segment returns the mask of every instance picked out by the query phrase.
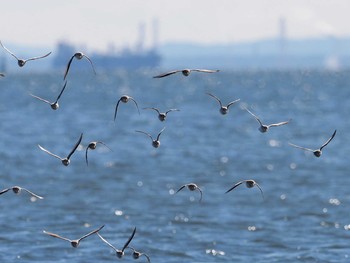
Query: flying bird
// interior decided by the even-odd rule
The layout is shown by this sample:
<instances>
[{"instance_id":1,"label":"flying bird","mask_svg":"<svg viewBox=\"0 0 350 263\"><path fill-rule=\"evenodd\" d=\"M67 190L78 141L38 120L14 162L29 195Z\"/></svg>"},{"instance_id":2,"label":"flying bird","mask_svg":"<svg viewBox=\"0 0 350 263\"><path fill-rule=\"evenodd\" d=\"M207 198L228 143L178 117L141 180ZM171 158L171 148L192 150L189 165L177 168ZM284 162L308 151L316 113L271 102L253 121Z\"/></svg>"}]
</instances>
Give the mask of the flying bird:
<instances>
[{"instance_id":1,"label":"flying bird","mask_svg":"<svg viewBox=\"0 0 350 263\"><path fill-rule=\"evenodd\" d=\"M318 149L316 149L316 150L303 147L290 143L288 144L294 147L299 148L304 150L313 152L313 153L316 157L320 157L322 154L322 149L329 144L332 139L333 139L336 134L336 130L335 130L331 137Z\"/></svg>"},{"instance_id":2,"label":"flying bird","mask_svg":"<svg viewBox=\"0 0 350 263\"><path fill-rule=\"evenodd\" d=\"M135 131L141 133L142 133L148 136L152 141L152 145L154 148L158 148L160 145L161 144L159 139L161 134L162 134L163 130L164 132L165 126L158 134L156 138L157 139L153 139L153 138L150 134L143 131L137 130Z\"/></svg>"},{"instance_id":3,"label":"flying bird","mask_svg":"<svg viewBox=\"0 0 350 263\"><path fill-rule=\"evenodd\" d=\"M98 234L98 230L99 232L104 226L103 224L102 226L95 230L94 230L83 236L78 239L76 239L72 240L61 236L50 232L43 230L44 233L56 238L57 238L70 242L73 247L76 248L77 248L82 240L96 233Z\"/></svg>"},{"instance_id":4,"label":"flying bird","mask_svg":"<svg viewBox=\"0 0 350 263\"><path fill-rule=\"evenodd\" d=\"M68 155L67 157L63 158L57 155L52 153L41 146L39 144L38 146L40 149L48 154L53 156L61 160L62 164L66 166L68 166L70 163L70 159L72 155L76 150L81 142L83 135L83 133L82 132L78 140L71 151Z\"/></svg>"},{"instance_id":5,"label":"flying bird","mask_svg":"<svg viewBox=\"0 0 350 263\"><path fill-rule=\"evenodd\" d=\"M94 68L94 66L91 59L88 56L81 52L78 52L74 54L70 59L67 65L66 70L64 76L64 80L65 80L71 65L73 59L75 58L79 60L80 60L84 57L89 61L95 74L96 74L96 72Z\"/></svg>"},{"instance_id":6,"label":"flying bird","mask_svg":"<svg viewBox=\"0 0 350 263\"><path fill-rule=\"evenodd\" d=\"M106 144L101 141L92 141L94 142L90 142L86 148L85 157L87 166L88 164L88 151L89 149L93 150L96 149L97 145L97 144L101 144L103 145L111 151L112 151Z\"/></svg>"},{"instance_id":7,"label":"flying bird","mask_svg":"<svg viewBox=\"0 0 350 263\"><path fill-rule=\"evenodd\" d=\"M197 72L210 73L214 73L219 72L219 70L215 70L201 69L183 69L179 70L176 70L164 73L153 77L154 78L162 78L176 73L180 72L185 76L189 76L191 72Z\"/></svg>"},{"instance_id":8,"label":"flying bird","mask_svg":"<svg viewBox=\"0 0 350 263\"><path fill-rule=\"evenodd\" d=\"M235 184L235 185L225 192L226 193L230 192L231 191L237 187L238 186L244 183L245 183L245 184L247 188L251 188L255 186L258 187L262 195L262 196L264 200L264 195L262 190L258 183L257 183L253 180L244 180L242 181L241 181Z\"/></svg>"},{"instance_id":9,"label":"flying bird","mask_svg":"<svg viewBox=\"0 0 350 263\"><path fill-rule=\"evenodd\" d=\"M291 121L290 120L286 121L273 124L266 125L262 123L260 119L254 114L246 108L245 108L247 112L251 114L258 122L260 124L259 131L263 133L267 132L268 131L270 127L275 127L287 124Z\"/></svg>"},{"instance_id":10,"label":"flying bird","mask_svg":"<svg viewBox=\"0 0 350 263\"><path fill-rule=\"evenodd\" d=\"M134 249L135 248L129 246L128 248L132 250L133 252L132 256L133 256L134 259L137 259L141 257L142 256L146 257L148 262L150 263L151 261L150 262L150 257L146 254L138 251Z\"/></svg>"},{"instance_id":11,"label":"flying bird","mask_svg":"<svg viewBox=\"0 0 350 263\"><path fill-rule=\"evenodd\" d=\"M15 58L16 58L18 63L19 67L23 67L26 63L27 62L32 60L36 60L39 59L44 58L50 55L53 52L50 52L42 56L30 58L28 59L20 59L13 53L3 45L1 41L0 42L1 46L10 54Z\"/></svg>"},{"instance_id":12,"label":"flying bird","mask_svg":"<svg viewBox=\"0 0 350 263\"><path fill-rule=\"evenodd\" d=\"M23 190L25 191L34 197L39 199L43 199L43 197L39 196L25 188L17 186L13 186L13 187L8 188L1 191L0 190L0 195L5 193L9 191L10 190L11 190L16 194L20 194L22 189Z\"/></svg>"},{"instance_id":13,"label":"flying bird","mask_svg":"<svg viewBox=\"0 0 350 263\"><path fill-rule=\"evenodd\" d=\"M150 109L156 111L158 114L158 119L161 121L165 121L168 113L174 111L180 111L177 109L169 109L168 111L164 112L159 112L161 111L157 108L152 107L148 107L143 109Z\"/></svg>"},{"instance_id":14,"label":"flying bird","mask_svg":"<svg viewBox=\"0 0 350 263\"><path fill-rule=\"evenodd\" d=\"M58 101L60 98L62 94L66 87L67 81L66 81L63 87L56 100L57 101L51 102L49 101L32 94L29 94L33 97L50 105L53 110L57 110L59 107Z\"/></svg>"},{"instance_id":15,"label":"flying bird","mask_svg":"<svg viewBox=\"0 0 350 263\"><path fill-rule=\"evenodd\" d=\"M116 256L119 258L122 258L124 256L124 252L133 238L136 232L136 227L135 227L131 235L127 241L124 245L122 249L120 250L115 247L104 238L98 233L97 234L103 242L107 244L109 246L116 252Z\"/></svg>"},{"instance_id":16,"label":"flying bird","mask_svg":"<svg viewBox=\"0 0 350 263\"><path fill-rule=\"evenodd\" d=\"M5 74L4 73L0 73L0 77L5 77Z\"/></svg>"},{"instance_id":17,"label":"flying bird","mask_svg":"<svg viewBox=\"0 0 350 263\"><path fill-rule=\"evenodd\" d=\"M131 97L127 95L123 95L118 101L116 105L114 117L114 121L116 119L118 107L120 102L126 103L130 100L132 100L136 106L139 114L140 114L139 108L137 102Z\"/></svg>"},{"instance_id":18,"label":"flying bird","mask_svg":"<svg viewBox=\"0 0 350 263\"><path fill-rule=\"evenodd\" d=\"M199 188L196 184L192 183L188 183L190 184L186 184L180 187L176 192L177 193L186 187L191 191L193 191L198 190L200 193L200 198L199 202L201 202L202 198L202 192L201 188Z\"/></svg>"},{"instance_id":19,"label":"flying bird","mask_svg":"<svg viewBox=\"0 0 350 263\"><path fill-rule=\"evenodd\" d=\"M229 109L230 106L235 103L241 100L239 99L237 99L228 103L227 106L223 105L220 99L216 96L210 93L205 93L208 95L212 97L216 100L217 100L220 106L220 110L219 110L222 115L224 115L228 113Z\"/></svg>"}]
</instances>

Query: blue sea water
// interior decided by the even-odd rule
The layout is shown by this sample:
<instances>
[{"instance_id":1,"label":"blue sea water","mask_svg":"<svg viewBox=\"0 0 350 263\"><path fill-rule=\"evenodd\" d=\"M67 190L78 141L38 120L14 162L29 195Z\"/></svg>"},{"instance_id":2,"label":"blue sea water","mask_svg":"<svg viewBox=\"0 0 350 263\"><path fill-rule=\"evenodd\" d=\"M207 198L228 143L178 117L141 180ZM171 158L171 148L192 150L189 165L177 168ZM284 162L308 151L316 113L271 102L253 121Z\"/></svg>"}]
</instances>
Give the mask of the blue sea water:
<instances>
[{"instance_id":1,"label":"blue sea water","mask_svg":"<svg viewBox=\"0 0 350 263\"><path fill-rule=\"evenodd\" d=\"M100 234L117 248L122 248L135 226L138 230L130 245L136 249L149 255L152 262L350 262L349 236L350 232L349 152L350 72L306 71L224 71L214 74L193 73L187 78L180 74L161 79L152 79L156 71L117 72L70 72L66 89L59 102L60 107L56 112L48 105L30 96L30 93L54 101L63 85L63 73L31 73L24 68L0 78L1 161L0 184L2 189L18 185L44 197L43 201L32 199L24 192L17 196L10 191L0 196L0 262L134 262L129 249L122 259L117 259L113 250L94 235L83 240L78 248L74 248L67 242L44 234L43 229L74 240L104 224ZM60 161L40 150L38 144L61 156L67 156L82 132L83 140L67 168ZM275 123L291 119L290 124L272 128L266 133L259 133L258 123L243 107L249 108L266 123ZM336 128L337 134L319 158L308 152L290 146L288 142L310 148L319 148L331 135ZM217 95L225 104L240 97L240 102L231 106L227 115L220 115L218 102L205 93ZM246 179L254 179L264 191L264 200L257 187L247 188L243 184L225 195L227 190L237 182ZM133 101L119 105L116 121L113 120L115 106L123 93L133 97L140 107L140 116ZM181 111L170 112L166 121L160 123L155 112L144 107L156 107L164 111L174 107ZM145 131L155 137L164 126L160 148L152 148L151 139L135 130ZM187 188L175 194L180 187L188 183L195 183L203 190L203 200L199 203L199 191L190 192ZM112 151L102 145L88 152L89 166L85 162L85 149L90 141L103 141ZM144 256L136 262L148 262Z\"/></svg>"}]
</instances>

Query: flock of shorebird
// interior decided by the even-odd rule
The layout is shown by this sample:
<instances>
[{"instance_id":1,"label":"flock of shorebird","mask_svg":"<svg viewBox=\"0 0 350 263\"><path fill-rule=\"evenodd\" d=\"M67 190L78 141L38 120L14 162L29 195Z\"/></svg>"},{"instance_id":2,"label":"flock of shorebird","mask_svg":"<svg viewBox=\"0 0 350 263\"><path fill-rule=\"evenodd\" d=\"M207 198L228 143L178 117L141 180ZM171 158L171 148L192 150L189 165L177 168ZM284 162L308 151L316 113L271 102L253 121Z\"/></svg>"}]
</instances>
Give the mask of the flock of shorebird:
<instances>
[{"instance_id":1,"label":"flock of shorebird","mask_svg":"<svg viewBox=\"0 0 350 263\"><path fill-rule=\"evenodd\" d=\"M104 225L77 239L72 240L44 230L44 234L70 242L72 246L76 248L82 240L94 234L98 235L100 239L115 251L118 258L122 257L126 249L132 250L132 256L136 259L143 256L150 262L150 257L146 254L138 251L129 245L133 238L136 232L136 226L122 249L118 249L106 240L99 232L104 226ZM67 84L67 76L74 58L80 60L85 57L91 64L93 72L96 73L92 60L88 56L81 52L77 52L68 61L64 75L64 84L60 92L55 101L51 102L47 100L32 94L29 95L45 103L49 104L54 111L60 107L58 102L66 88ZM38 145L39 149L48 154L58 159L67 167L70 163L70 159L80 144L83 138L83 133L81 133L78 139L69 153L66 157L62 157L49 151L40 145ZM181 73L185 76L189 76L191 72L212 73L220 72L219 70L197 69L183 69L179 70L175 70L154 76L153 78L163 78L177 73ZM262 133L266 132L272 127L276 127L288 124L291 120L284 121L270 124L264 124L259 117L247 108L244 108L249 114L255 118L259 125L258 130ZM263 190L257 182L251 179L247 179L238 182L224 193L229 193L237 187L243 184L248 188L256 187L260 190L263 200L264 196ZM311 151L317 157L321 156L323 148L332 141L336 134L336 129L329 139L318 149L312 149L289 143L289 145L306 151ZM210 93L206 94L217 101L220 107L219 112L223 115L227 114L231 106L240 101L240 99L236 99L230 102L226 105L223 104L220 98ZM51 52L44 55L27 59L20 59L0 42L4 50L14 57L17 61L19 67L22 67L29 61L41 59L49 56ZM17 195L23 190L28 193L34 198L42 199L44 198L32 192L25 188L18 186L14 186L0 191L0 195L11 190ZM117 101L114 112L114 121L116 120L118 109L120 102L126 103L131 100L135 105L139 114L140 112L138 104L134 98L128 95L124 95ZM175 194L186 188L191 191L198 191L200 194L199 202L201 202L203 195L202 189L195 183L188 183L181 186L175 193ZM154 107L146 107L145 110L153 110L158 114L158 118L161 122L165 121L169 112L178 111L180 109L173 108L163 112ZM151 139L153 148L158 148L160 145L160 137L165 129L165 126L155 138L150 134L140 130L136 130L135 132L141 133L147 136ZM93 141L88 144L85 151L85 155L86 165L88 165L88 150L94 150L100 144L112 151L103 141ZM0 76L3 77L6 75L1 72Z\"/></svg>"}]
</instances>

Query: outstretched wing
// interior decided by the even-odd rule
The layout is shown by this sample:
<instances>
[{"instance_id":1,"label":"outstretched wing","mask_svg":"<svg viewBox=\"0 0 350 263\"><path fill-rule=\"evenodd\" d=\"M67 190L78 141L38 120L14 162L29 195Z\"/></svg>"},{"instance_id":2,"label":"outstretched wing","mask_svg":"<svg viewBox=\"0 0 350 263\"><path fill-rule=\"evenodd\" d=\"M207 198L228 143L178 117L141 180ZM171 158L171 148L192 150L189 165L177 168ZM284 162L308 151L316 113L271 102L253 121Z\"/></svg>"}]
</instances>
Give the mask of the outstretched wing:
<instances>
[{"instance_id":1,"label":"outstretched wing","mask_svg":"<svg viewBox=\"0 0 350 263\"><path fill-rule=\"evenodd\" d=\"M183 189L188 185L186 184L182 186L174 193L177 193Z\"/></svg>"},{"instance_id":2,"label":"outstretched wing","mask_svg":"<svg viewBox=\"0 0 350 263\"><path fill-rule=\"evenodd\" d=\"M219 72L219 70L215 70L201 69L192 69L191 71L201 72L208 73L214 73Z\"/></svg>"},{"instance_id":3,"label":"outstretched wing","mask_svg":"<svg viewBox=\"0 0 350 263\"><path fill-rule=\"evenodd\" d=\"M259 123L261 126L263 125L260 119L253 113L246 108L245 108L247 112L251 114Z\"/></svg>"},{"instance_id":4,"label":"outstretched wing","mask_svg":"<svg viewBox=\"0 0 350 263\"><path fill-rule=\"evenodd\" d=\"M27 192L33 196L39 199L43 199L44 198L40 196L35 194L27 189L25 188L20 188L23 190Z\"/></svg>"},{"instance_id":5,"label":"outstretched wing","mask_svg":"<svg viewBox=\"0 0 350 263\"><path fill-rule=\"evenodd\" d=\"M72 240L69 239L61 236L57 234L53 233L43 230L44 233L56 238L57 238L71 242Z\"/></svg>"},{"instance_id":6,"label":"outstretched wing","mask_svg":"<svg viewBox=\"0 0 350 263\"><path fill-rule=\"evenodd\" d=\"M41 146L39 145L37 146L43 151L50 155L55 157L61 160L63 159L61 157L57 155L52 153Z\"/></svg>"},{"instance_id":7,"label":"outstretched wing","mask_svg":"<svg viewBox=\"0 0 350 263\"><path fill-rule=\"evenodd\" d=\"M12 189L10 188L6 188L8 189L3 189L5 190L0 191L0 195L5 193L9 191L10 190Z\"/></svg>"},{"instance_id":8,"label":"outstretched wing","mask_svg":"<svg viewBox=\"0 0 350 263\"><path fill-rule=\"evenodd\" d=\"M300 146L290 143L287 143L290 145L294 147L308 151L314 152L314 150L309 148L307 148Z\"/></svg>"},{"instance_id":9,"label":"outstretched wing","mask_svg":"<svg viewBox=\"0 0 350 263\"><path fill-rule=\"evenodd\" d=\"M131 99L135 104L137 108L139 115L140 113L139 108L137 102L131 97L128 98Z\"/></svg>"},{"instance_id":10,"label":"outstretched wing","mask_svg":"<svg viewBox=\"0 0 350 263\"><path fill-rule=\"evenodd\" d=\"M147 107L142 109L150 109L155 110L159 115L160 113L160 112L158 108L151 107Z\"/></svg>"},{"instance_id":11,"label":"outstretched wing","mask_svg":"<svg viewBox=\"0 0 350 263\"><path fill-rule=\"evenodd\" d=\"M78 239L78 241L80 241L86 238L91 235L96 233L101 230L104 226L103 224L101 227L92 231Z\"/></svg>"},{"instance_id":12,"label":"outstretched wing","mask_svg":"<svg viewBox=\"0 0 350 263\"><path fill-rule=\"evenodd\" d=\"M44 58L50 55L52 52L50 52L46 54L45 55L31 58L27 59L26 61L34 60Z\"/></svg>"},{"instance_id":13,"label":"outstretched wing","mask_svg":"<svg viewBox=\"0 0 350 263\"><path fill-rule=\"evenodd\" d=\"M144 134L148 136L148 138L149 136L152 141L153 141L153 140L152 136L148 133L144 132L145 131L136 130L135 132L143 133Z\"/></svg>"},{"instance_id":14,"label":"outstretched wing","mask_svg":"<svg viewBox=\"0 0 350 263\"><path fill-rule=\"evenodd\" d=\"M320 151L321 150L327 145L328 145L329 142L333 139L336 134L336 130L335 130L331 137L320 147Z\"/></svg>"},{"instance_id":15,"label":"outstretched wing","mask_svg":"<svg viewBox=\"0 0 350 263\"><path fill-rule=\"evenodd\" d=\"M63 87L56 100L56 104L57 103L61 96L66 87L67 83L67 81L65 81L65 83Z\"/></svg>"},{"instance_id":16,"label":"outstretched wing","mask_svg":"<svg viewBox=\"0 0 350 263\"><path fill-rule=\"evenodd\" d=\"M114 116L114 121L115 121L117 114L118 107L121 100L122 99L119 99L116 105Z\"/></svg>"},{"instance_id":17,"label":"outstretched wing","mask_svg":"<svg viewBox=\"0 0 350 263\"><path fill-rule=\"evenodd\" d=\"M1 41L0 40L0 45L10 54L15 58L18 60L20 59L8 49L3 45Z\"/></svg>"},{"instance_id":18,"label":"outstretched wing","mask_svg":"<svg viewBox=\"0 0 350 263\"><path fill-rule=\"evenodd\" d=\"M74 54L70 59L67 65L66 70L64 76L64 80L65 80L71 65L72 61L75 56Z\"/></svg>"},{"instance_id":19,"label":"outstretched wing","mask_svg":"<svg viewBox=\"0 0 350 263\"><path fill-rule=\"evenodd\" d=\"M244 182L246 181L241 181L235 184L235 185L225 192L226 193L230 192L231 191L235 188L240 185Z\"/></svg>"},{"instance_id":20,"label":"outstretched wing","mask_svg":"<svg viewBox=\"0 0 350 263\"><path fill-rule=\"evenodd\" d=\"M287 124L291 121L289 120L287 121L281 122L273 124L269 124L268 127L275 127Z\"/></svg>"},{"instance_id":21,"label":"outstretched wing","mask_svg":"<svg viewBox=\"0 0 350 263\"><path fill-rule=\"evenodd\" d=\"M31 96L35 98L48 104L51 104L51 102L42 98L32 94L28 94Z\"/></svg>"},{"instance_id":22,"label":"outstretched wing","mask_svg":"<svg viewBox=\"0 0 350 263\"><path fill-rule=\"evenodd\" d=\"M216 96L210 93L205 93L208 95L212 97L217 100L221 107L222 107L222 103L220 99Z\"/></svg>"},{"instance_id":23,"label":"outstretched wing","mask_svg":"<svg viewBox=\"0 0 350 263\"><path fill-rule=\"evenodd\" d=\"M164 127L159 133L157 136L157 141L159 141L160 136L164 130L166 128Z\"/></svg>"},{"instance_id":24,"label":"outstretched wing","mask_svg":"<svg viewBox=\"0 0 350 263\"><path fill-rule=\"evenodd\" d=\"M78 140L69 154L68 153L67 159L70 159L71 156L75 151L78 147L81 142L83 135L83 134L82 132Z\"/></svg>"},{"instance_id":25,"label":"outstretched wing","mask_svg":"<svg viewBox=\"0 0 350 263\"><path fill-rule=\"evenodd\" d=\"M232 104L233 104L239 101L240 101L240 99L236 99L236 100L230 102L227 106L228 109Z\"/></svg>"},{"instance_id":26,"label":"outstretched wing","mask_svg":"<svg viewBox=\"0 0 350 263\"><path fill-rule=\"evenodd\" d=\"M172 71L164 73L161 74L153 77L154 78L162 78L173 74L183 71L181 70L176 70Z\"/></svg>"},{"instance_id":27,"label":"outstretched wing","mask_svg":"<svg viewBox=\"0 0 350 263\"><path fill-rule=\"evenodd\" d=\"M133 238L136 232L136 227L135 227L131 235L127 241L124 245L122 249L123 252L125 249L126 249Z\"/></svg>"},{"instance_id":28,"label":"outstretched wing","mask_svg":"<svg viewBox=\"0 0 350 263\"><path fill-rule=\"evenodd\" d=\"M110 243L105 239L97 232L96 234L100 237L100 239L113 249L116 251L118 251L118 249L116 248Z\"/></svg>"},{"instance_id":29,"label":"outstretched wing","mask_svg":"<svg viewBox=\"0 0 350 263\"><path fill-rule=\"evenodd\" d=\"M84 56L90 63L95 74L96 76L96 72L93 64L91 59L87 56L84 54Z\"/></svg>"}]
</instances>

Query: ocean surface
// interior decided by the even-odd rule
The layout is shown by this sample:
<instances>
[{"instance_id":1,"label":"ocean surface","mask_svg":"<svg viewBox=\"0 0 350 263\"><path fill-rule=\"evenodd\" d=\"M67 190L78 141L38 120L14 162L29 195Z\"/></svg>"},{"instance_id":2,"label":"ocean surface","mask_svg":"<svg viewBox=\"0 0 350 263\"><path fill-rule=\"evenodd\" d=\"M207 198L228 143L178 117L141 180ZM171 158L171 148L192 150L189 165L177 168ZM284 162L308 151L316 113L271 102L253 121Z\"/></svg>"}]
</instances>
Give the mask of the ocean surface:
<instances>
[{"instance_id":1,"label":"ocean surface","mask_svg":"<svg viewBox=\"0 0 350 263\"><path fill-rule=\"evenodd\" d=\"M34 98L29 93L54 102L63 86L63 72L49 73L31 73L29 64L0 78L0 144L0 185L2 189L19 185L45 198L39 201L23 191L17 196L11 191L0 195L0 262L134 262L129 248L122 259L117 258L114 251L95 234L82 240L78 248L73 248L69 242L44 234L43 229L71 239L76 239L105 224L99 234L120 250L136 226L137 231L130 245L139 251L148 254L152 262L350 262L350 178L349 174L350 94L350 72L306 71L221 71L215 74L193 73L188 77L177 74L161 79L151 77L163 71L105 72L69 72L67 86L59 101L60 107L56 112L47 104ZM40 150L38 144L63 158L70 152L82 132L83 136L81 144L72 156L70 165L66 167L57 159ZM312 153L290 146L288 142L317 150L335 131L337 136L324 148L321 158L315 157ZM271 128L265 133L260 133L258 122L244 108L252 111L266 124L292 120L286 125ZM213 93L225 104L239 98L239 102L232 105L226 115L219 113L219 103L205 93ZM248 179L255 180L263 190L264 199L257 187L248 188L243 184L228 193L224 193L236 183ZM156 112L144 107L158 107L162 112L175 107L178 111L170 112L164 123L159 120ZM151 138L135 130L147 132L154 138L164 126L160 148L153 148ZM115 122L114 113L117 102L125 94L131 96L138 104L140 115L133 101L120 103ZM88 151L88 166L85 160L86 147L92 141L103 141L111 150L99 143L96 149ZM200 203L200 192L185 188L176 193L181 186L190 183L196 183L204 194ZM141 257L135 262L146 262L146 257Z\"/></svg>"}]
</instances>

